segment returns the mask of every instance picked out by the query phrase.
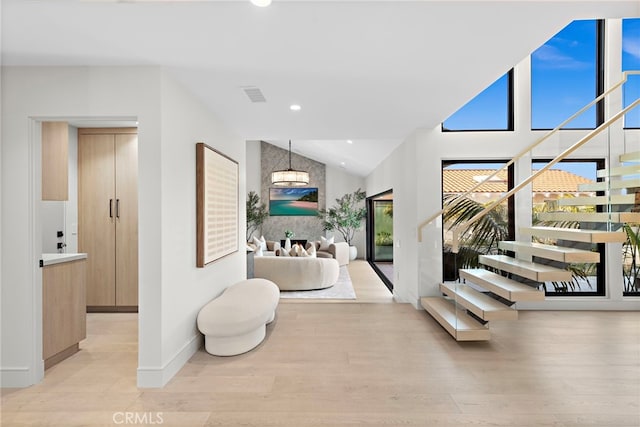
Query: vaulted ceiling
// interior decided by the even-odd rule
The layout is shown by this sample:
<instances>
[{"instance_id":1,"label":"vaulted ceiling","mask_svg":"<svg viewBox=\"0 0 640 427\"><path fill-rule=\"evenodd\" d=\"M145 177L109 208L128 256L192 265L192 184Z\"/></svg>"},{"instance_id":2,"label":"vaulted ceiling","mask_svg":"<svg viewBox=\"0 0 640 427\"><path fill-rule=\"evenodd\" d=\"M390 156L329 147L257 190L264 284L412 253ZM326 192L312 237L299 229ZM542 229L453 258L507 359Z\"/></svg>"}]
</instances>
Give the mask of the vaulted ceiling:
<instances>
[{"instance_id":1,"label":"vaulted ceiling","mask_svg":"<svg viewBox=\"0 0 640 427\"><path fill-rule=\"evenodd\" d=\"M2 65L146 65L163 66L231 128L246 140L261 139L286 148L288 139L294 140L294 150L332 165L344 167L355 174L366 175L415 129L434 127L574 19L640 16L640 1L330 1L276 0L267 8L254 7L248 0L224 1L187 1L3 0L2 5ZM259 89L266 102L252 102L244 91L248 87ZM303 108L296 113L288 108L294 102Z\"/></svg>"}]
</instances>

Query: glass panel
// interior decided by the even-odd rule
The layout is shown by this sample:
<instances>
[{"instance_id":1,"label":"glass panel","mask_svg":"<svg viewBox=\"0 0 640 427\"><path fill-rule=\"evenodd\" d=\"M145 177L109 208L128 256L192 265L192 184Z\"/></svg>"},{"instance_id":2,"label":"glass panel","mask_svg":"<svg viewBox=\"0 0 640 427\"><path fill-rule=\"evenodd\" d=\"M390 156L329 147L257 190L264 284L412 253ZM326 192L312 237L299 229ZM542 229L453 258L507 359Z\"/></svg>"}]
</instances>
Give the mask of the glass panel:
<instances>
[{"instance_id":1,"label":"glass panel","mask_svg":"<svg viewBox=\"0 0 640 427\"><path fill-rule=\"evenodd\" d=\"M393 201L376 201L374 203L374 226L375 232L374 251L375 249L374 258L375 261L380 261L393 262Z\"/></svg>"},{"instance_id":2,"label":"glass panel","mask_svg":"<svg viewBox=\"0 0 640 427\"><path fill-rule=\"evenodd\" d=\"M574 21L553 37L531 55L532 105L532 129L553 129L594 99L597 95L597 20ZM568 124L566 128L596 128L596 108L595 106Z\"/></svg>"},{"instance_id":3,"label":"glass panel","mask_svg":"<svg viewBox=\"0 0 640 427\"><path fill-rule=\"evenodd\" d=\"M443 269L445 281L452 281L458 279L458 269L479 267L478 256L482 254L496 254L498 250L498 242L502 240L509 240L514 231L510 213L510 204L506 201L483 218L475 223L460 240L460 251L456 254L452 252L452 244L453 230L457 225L466 221L482 210L491 202L497 199L510 189L509 171L505 170L472 193L445 215L443 219ZM473 186L499 169L506 163L466 162L448 162L443 165L442 176L443 188L443 206L447 205L456 196L470 190Z\"/></svg>"},{"instance_id":4,"label":"glass panel","mask_svg":"<svg viewBox=\"0 0 640 427\"><path fill-rule=\"evenodd\" d=\"M565 159L533 181L533 214L532 222L534 226L549 226L563 228L596 229L606 229L606 224L589 221L584 221L579 217L563 217L549 216L553 213L593 213L599 211L598 207L586 201L579 204L573 204L579 198L590 198L596 196L596 192L580 190L580 185L596 182L596 170L603 167L603 162L596 160L583 160L577 161ZM545 282L544 288L548 296L571 295L604 295L604 272L599 263L575 263L567 264L533 256L533 262L569 269L572 273L573 277L571 281L563 282ZM575 242L561 239L533 237L532 242L556 246L568 247L601 253L599 259L603 259L604 245ZM533 161L534 170L540 170L549 161Z\"/></svg>"},{"instance_id":5,"label":"glass panel","mask_svg":"<svg viewBox=\"0 0 640 427\"><path fill-rule=\"evenodd\" d=\"M511 93L510 87L511 83L512 73L510 72L500 78L446 120L443 124L443 131L492 130L513 130Z\"/></svg>"},{"instance_id":6,"label":"glass panel","mask_svg":"<svg viewBox=\"0 0 640 427\"><path fill-rule=\"evenodd\" d=\"M624 19L622 22L622 71L636 70L640 70L640 18ZM640 75L631 75L624 87L623 96L624 108L640 97ZM640 107L637 107L625 115L625 128L640 128Z\"/></svg>"},{"instance_id":7,"label":"glass panel","mask_svg":"<svg viewBox=\"0 0 640 427\"><path fill-rule=\"evenodd\" d=\"M385 284L390 291L393 291L394 269L393 251L394 247L393 222L393 193L390 189L390 191L373 196L367 199L368 214L367 237L367 259L374 270Z\"/></svg>"}]
</instances>

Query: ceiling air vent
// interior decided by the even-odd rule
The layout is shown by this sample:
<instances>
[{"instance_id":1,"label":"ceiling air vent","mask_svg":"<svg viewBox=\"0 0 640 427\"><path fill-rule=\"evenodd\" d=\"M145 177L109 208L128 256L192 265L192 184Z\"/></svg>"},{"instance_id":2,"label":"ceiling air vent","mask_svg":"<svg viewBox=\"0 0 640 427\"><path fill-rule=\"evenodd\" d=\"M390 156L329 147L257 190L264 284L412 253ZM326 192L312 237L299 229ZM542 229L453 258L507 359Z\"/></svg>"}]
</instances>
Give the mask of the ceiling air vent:
<instances>
[{"instance_id":1,"label":"ceiling air vent","mask_svg":"<svg viewBox=\"0 0 640 427\"><path fill-rule=\"evenodd\" d=\"M244 87L242 88L251 102L256 103L262 102L266 102L266 100L263 94L259 88L257 87L251 86L247 86L249 87Z\"/></svg>"}]
</instances>

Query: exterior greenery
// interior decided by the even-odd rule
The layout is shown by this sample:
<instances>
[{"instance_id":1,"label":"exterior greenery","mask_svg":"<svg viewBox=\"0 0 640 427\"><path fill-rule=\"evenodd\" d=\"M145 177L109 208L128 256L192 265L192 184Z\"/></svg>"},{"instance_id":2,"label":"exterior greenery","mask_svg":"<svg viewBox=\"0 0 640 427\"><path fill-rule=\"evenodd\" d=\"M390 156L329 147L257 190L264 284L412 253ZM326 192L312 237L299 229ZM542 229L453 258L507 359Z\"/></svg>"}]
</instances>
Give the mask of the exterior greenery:
<instances>
[{"instance_id":1,"label":"exterior greenery","mask_svg":"<svg viewBox=\"0 0 640 427\"><path fill-rule=\"evenodd\" d=\"M325 231L332 231L337 230L343 237L345 242L351 246L355 232L361 228L362 222L366 217L366 209L362 204L367 194L359 188L355 192L346 194L336 200L336 205L327 210L321 210L318 215L322 220L322 226Z\"/></svg>"},{"instance_id":2,"label":"exterior greenery","mask_svg":"<svg viewBox=\"0 0 640 427\"><path fill-rule=\"evenodd\" d=\"M471 225L461 238L458 253L454 255L457 268L474 268L479 267L478 256L482 254L494 254L498 252L498 245L499 241L508 239L508 220L505 205L499 205L486 215ZM469 220L484 209L485 205L469 198L465 198L445 213L443 220L449 229L453 229ZM447 208L456 195L448 194L443 197L443 205ZM450 248L445 245L445 252L450 252Z\"/></svg>"},{"instance_id":3,"label":"exterior greenery","mask_svg":"<svg viewBox=\"0 0 640 427\"><path fill-rule=\"evenodd\" d=\"M265 204L260 202L260 198L256 192L252 191L248 193L246 201L246 222L247 226L246 235L246 241L250 239L254 232L258 230L269 215Z\"/></svg>"},{"instance_id":4,"label":"exterior greenery","mask_svg":"<svg viewBox=\"0 0 640 427\"><path fill-rule=\"evenodd\" d=\"M640 254L640 225L634 227L629 224L624 224L624 230L627 235L627 240L623 245L623 267L624 289L624 293L637 294L640 290L640 266L639 262Z\"/></svg>"}]
</instances>

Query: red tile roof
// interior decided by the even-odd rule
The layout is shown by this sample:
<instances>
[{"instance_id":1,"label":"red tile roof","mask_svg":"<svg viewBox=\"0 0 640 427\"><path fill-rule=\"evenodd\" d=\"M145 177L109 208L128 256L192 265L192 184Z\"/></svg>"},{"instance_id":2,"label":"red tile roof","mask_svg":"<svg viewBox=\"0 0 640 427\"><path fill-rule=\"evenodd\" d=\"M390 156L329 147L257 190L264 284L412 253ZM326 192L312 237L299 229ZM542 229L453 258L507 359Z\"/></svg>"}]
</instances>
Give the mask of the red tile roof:
<instances>
[{"instance_id":1,"label":"red tile roof","mask_svg":"<svg viewBox=\"0 0 640 427\"><path fill-rule=\"evenodd\" d=\"M594 182L586 178L563 170L550 169L541 174L538 178L533 181L533 191L536 193L543 193L578 192L578 184ZM445 169L443 172L443 193L463 193L467 191L494 172L494 170L488 169ZM482 185L474 192L483 193L502 193L507 191L507 171L501 171L496 177L492 178L491 182Z\"/></svg>"}]
</instances>

